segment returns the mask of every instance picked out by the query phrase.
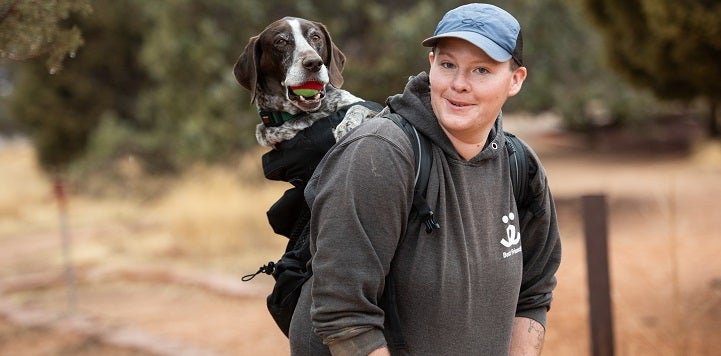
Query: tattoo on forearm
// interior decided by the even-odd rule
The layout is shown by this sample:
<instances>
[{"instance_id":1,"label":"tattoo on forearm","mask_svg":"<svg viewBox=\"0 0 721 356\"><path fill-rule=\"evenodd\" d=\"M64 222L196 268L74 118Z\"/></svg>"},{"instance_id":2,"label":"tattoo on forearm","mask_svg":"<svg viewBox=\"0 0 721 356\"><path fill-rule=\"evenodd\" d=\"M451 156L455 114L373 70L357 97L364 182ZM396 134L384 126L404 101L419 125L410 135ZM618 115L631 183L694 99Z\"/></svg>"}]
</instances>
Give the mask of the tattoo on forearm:
<instances>
[{"instance_id":1,"label":"tattoo on forearm","mask_svg":"<svg viewBox=\"0 0 721 356\"><path fill-rule=\"evenodd\" d=\"M529 334L535 333L536 338L536 342L534 348L540 351L542 349L544 340L545 330L543 326L539 323L534 320L529 320L529 324L528 331Z\"/></svg>"}]
</instances>

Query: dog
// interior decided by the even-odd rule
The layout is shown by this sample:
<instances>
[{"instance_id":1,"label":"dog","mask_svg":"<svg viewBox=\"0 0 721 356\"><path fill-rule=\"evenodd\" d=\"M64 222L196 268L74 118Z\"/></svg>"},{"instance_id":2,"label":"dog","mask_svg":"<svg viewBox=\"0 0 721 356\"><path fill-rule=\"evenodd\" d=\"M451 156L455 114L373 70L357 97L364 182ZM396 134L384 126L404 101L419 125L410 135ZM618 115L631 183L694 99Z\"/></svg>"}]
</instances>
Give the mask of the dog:
<instances>
[{"instance_id":1,"label":"dog","mask_svg":"<svg viewBox=\"0 0 721 356\"><path fill-rule=\"evenodd\" d=\"M297 17L285 17L271 23L259 34L251 38L235 63L233 71L238 82L251 93L251 104L255 103L264 122L256 126L256 139L261 146L272 146L294 137L296 133L310 126L319 119L326 117L346 106L364 100L341 88L344 81L342 73L345 62L345 56L332 40L325 25L321 23ZM364 121L374 116L376 112L361 105L353 105L346 113L343 119L333 132L336 141ZM312 89L303 91L297 88Z\"/></svg>"}]
</instances>

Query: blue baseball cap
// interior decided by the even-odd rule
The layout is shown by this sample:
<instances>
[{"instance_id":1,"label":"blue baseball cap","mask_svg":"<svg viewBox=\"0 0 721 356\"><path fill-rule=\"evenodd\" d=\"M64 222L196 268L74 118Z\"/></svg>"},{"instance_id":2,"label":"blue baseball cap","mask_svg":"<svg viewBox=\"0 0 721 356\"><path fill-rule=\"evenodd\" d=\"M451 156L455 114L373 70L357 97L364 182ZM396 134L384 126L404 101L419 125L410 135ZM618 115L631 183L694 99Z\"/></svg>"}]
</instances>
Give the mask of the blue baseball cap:
<instances>
[{"instance_id":1,"label":"blue baseball cap","mask_svg":"<svg viewBox=\"0 0 721 356\"><path fill-rule=\"evenodd\" d=\"M433 36L424 40L421 45L428 47L434 47L440 39L450 37L463 39L473 44L481 49L493 59L499 62L505 62L512 58L520 65L523 65L522 56L523 41L519 22L508 12L494 5L476 3L461 6L447 12L438 24Z\"/></svg>"}]
</instances>

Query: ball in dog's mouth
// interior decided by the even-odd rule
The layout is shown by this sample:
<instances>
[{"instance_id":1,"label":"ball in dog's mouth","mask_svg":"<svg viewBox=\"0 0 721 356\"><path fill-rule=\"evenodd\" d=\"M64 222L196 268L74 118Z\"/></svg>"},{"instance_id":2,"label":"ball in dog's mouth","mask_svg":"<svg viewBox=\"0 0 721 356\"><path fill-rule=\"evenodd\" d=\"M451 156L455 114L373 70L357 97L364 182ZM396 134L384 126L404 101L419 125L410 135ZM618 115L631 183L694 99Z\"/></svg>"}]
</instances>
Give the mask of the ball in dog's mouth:
<instances>
[{"instance_id":1,"label":"ball in dog's mouth","mask_svg":"<svg viewBox=\"0 0 721 356\"><path fill-rule=\"evenodd\" d=\"M300 85L288 87L288 96L290 100L303 109L307 111L311 111L316 109L320 106L320 102L325 95L324 84L317 81L310 81Z\"/></svg>"},{"instance_id":2,"label":"ball in dog's mouth","mask_svg":"<svg viewBox=\"0 0 721 356\"><path fill-rule=\"evenodd\" d=\"M292 92L297 95L306 98L311 98L316 96L319 92L318 90L301 88L302 89L292 89Z\"/></svg>"},{"instance_id":3,"label":"ball in dog's mouth","mask_svg":"<svg viewBox=\"0 0 721 356\"><path fill-rule=\"evenodd\" d=\"M290 86L289 88L292 93L300 97L307 99L314 99L324 88L323 83L316 81L310 81L297 86Z\"/></svg>"}]
</instances>

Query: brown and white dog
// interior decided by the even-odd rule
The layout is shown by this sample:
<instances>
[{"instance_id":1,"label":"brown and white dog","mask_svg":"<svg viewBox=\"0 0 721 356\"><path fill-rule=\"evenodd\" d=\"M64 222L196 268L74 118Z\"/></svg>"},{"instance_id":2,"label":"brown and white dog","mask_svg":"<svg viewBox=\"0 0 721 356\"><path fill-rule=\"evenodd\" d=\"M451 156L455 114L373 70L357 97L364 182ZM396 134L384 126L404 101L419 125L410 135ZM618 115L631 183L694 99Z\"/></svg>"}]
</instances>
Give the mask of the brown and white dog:
<instances>
[{"instance_id":1,"label":"brown and white dog","mask_svg":"<svg viewBox=\"0 0 721 356\"><path fill-rule=\"evenodd\" d=\"M363 100L340 88L344 81L341 73L345 63L345 56L333 42L325 26L321 23L293 17L285 17L270 24L259 34L251 38L235 64L234 71L237 81L251 93L251 103L255 102L260 112L282 113L284 120L276 126L260 123L256 129L256 137L260 145L271 146L291 138L299 131L311 126L317 120L325 117L345 106ZM375 112L360 105L356 105L349 109L340 125L333 131L336 140L366 119L373 116ZM314 84L320 90L300 91L292 89ZM296 93L302 93L309 96L305 97Z\"/></svg>"}]
</instances>

